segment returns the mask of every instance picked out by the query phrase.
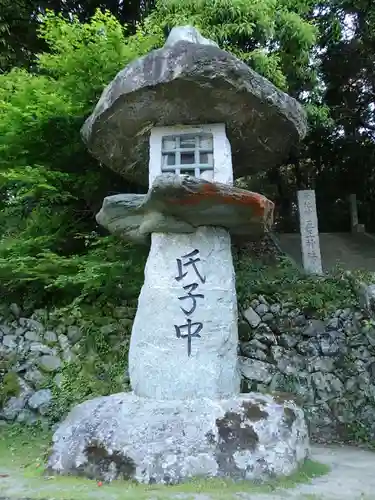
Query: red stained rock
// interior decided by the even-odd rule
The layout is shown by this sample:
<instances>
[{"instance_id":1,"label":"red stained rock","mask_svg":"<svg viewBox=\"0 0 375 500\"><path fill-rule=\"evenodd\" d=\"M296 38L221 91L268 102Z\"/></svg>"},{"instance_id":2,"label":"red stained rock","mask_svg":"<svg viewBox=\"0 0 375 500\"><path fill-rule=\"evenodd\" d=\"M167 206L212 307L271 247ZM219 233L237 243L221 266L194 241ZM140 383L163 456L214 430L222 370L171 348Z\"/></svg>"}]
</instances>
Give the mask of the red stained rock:
<instances>
[{"instance_id":1,"label":"red stained rock","mask_svg":"<svg viewBox=\"0 0 375 500\"><path fill-rule=\"evenodd\" d=\"M224 184L210 182L200 178L170 174L165 174L157 177L147 195L124 194L107 197L104 201L103 206L97 217L97 221L111 232L136 241L147 241L150 233L154 232L177 233L189 233L194 232L198 226L213 226L226 228L232 235L241 236L243 240L257 240L272 227L274 204L262 195Z\"/></svg>"},{"instance_id":2,"label":"red stained rock","mask_svg":"<svg viewBox=\"0 0 375 500\"><path fill-rule=\"evenodd\" d=\"M268 219L270 215L273 218L274 203L269 200L263 195L223 184L206 183L198 184L195 192L186 192L182 198L166 200L166 203L181 205L197 205L204 200L209 200L213 203L227 205L231 205L251 208L254 215Z\"/></svg>"}]
</instances>

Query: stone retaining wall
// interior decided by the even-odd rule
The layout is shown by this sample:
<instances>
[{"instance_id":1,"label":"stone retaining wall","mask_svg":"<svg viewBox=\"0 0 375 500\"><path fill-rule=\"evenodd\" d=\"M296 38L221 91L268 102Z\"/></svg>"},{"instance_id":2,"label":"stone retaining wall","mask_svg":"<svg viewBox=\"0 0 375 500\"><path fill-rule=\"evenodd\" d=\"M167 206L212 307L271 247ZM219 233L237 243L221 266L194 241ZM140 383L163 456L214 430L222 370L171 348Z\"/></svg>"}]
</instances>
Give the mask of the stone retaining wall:
<instances>
[{"instance_id":1,"label":"stone retaining wall","mask_svg":"<svg viewBox=\"0 0 375 500\"><path fill-rule=\"evenodd\" d=\"M240 360L243 377L243 390L291 392L298 395L309 423L311 436L318 440L329 441L335 440L346 441L358 438L369 440L375 438L375 328L363 312L348 309L338 310L330 317L323 321L309 317L297 309L290 303L270 303L260 295L248 308L240 311Z\"/></svg>"},{"instance_id":2,"label":"stone retaining wall","mask_svg":"<svg viewBox=\"0 0 375 500\"><path fill-rule=\"evenodd\" d=\"M240 365L243 376L242 391L274 391L291 392L298 395L309 423L311 435L317 440L350 440L354 438L375 439L375 328L364 312L347 309L339 310L324 320L313 318L295 308L292 303L270 303L260 295L247 309L240 309L239 326L240 343L239 347ZM53 392L58 393L62 379L60 371L64 363L74 363L81 348L80 343L83 330L79 324L72 324L71 318L66 318L66 323L61 319L51 327L45 311L38 311L29 318L23 317L18 307L13 303L5 317L0 317L0 420L24 422L29 423L38 420L44 421L52 400ZM119 307L114 318L105 318L104 325L99 327L107 335L118 335L132 320L125 318L127 312ZM18 387L18 394L6 399L1 410L1 386L15 381Z\"/></svg>"},{"instance_id":3,"label":"stone retaining wall","mask_svg":"<svg viewBox=\"0 0 375 500\"><path fill-rule=\"evenodd\" d=\"M48 311L39 310L29 317L23 317L20 309L15 303L8 308L3 308L6 314L0 315L0 421L15 421L28 424L38 421L47 424L46 416L49 411L52 401L54 391L58 397L63 379L61 371L65 363L75 363L82 348L80 342L84 330L84 326L70 317L54 319L49 318ZM126 318L126 308L119 308L114 311L114 317L102 317L101 326L96 327L104 334L117 336L117 343L123 341L119 336L119 332L124 332L125 328L129 329L130 320ZM13 387L15 394L4 401L4 396L12 392Z\"/></svg>"}]
</instances>

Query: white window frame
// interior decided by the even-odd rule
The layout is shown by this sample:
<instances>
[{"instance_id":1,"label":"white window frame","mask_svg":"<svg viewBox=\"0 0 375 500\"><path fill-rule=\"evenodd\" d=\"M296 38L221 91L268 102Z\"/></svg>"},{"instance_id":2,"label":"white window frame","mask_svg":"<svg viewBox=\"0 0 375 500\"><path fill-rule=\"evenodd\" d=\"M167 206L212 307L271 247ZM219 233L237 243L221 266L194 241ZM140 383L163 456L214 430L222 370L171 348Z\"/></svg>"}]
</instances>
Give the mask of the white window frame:
<instances>
[{"instance_id":1,"label":"white window frame","mask_svg":"<svg viewBox=\"0 0 375 500\"><path fill-rule=\"evenodd\" d=\"M200 167L200 177L210 181L223 183L233 185L233 175L231 149L229 141L226 135L225 123L218 123L216 124L191 126L185 125L164 127L160 126L151 128L149 143L150 147L149 152L149 186L151 187L155 178L163 174L162 167L162 153L163 139L167 136L179 136L188 135L199 136L207 134L212 134L213 140L213 169L206 170ZM179 165L180 169L186 170L191 164ZM176 166L171 165L173 173L175 170ZM194 164L194 169L199 166ZM189 150L184 148L184 152Z\"/></svg>"},{"instance_id":2,"label":"white window frame","mask_svg":"<svg viewBox=\"0 0 375 500\"><path fill-rule=\"evenodd\" d=\"M162 137L161 162L161 173L170 173L181 174L181 171L188 172L188 175L194 175L195 177L199 177L203 171L214 171L214 159L213 134L202 133L196 134L182 133L184 134L170 134ZM181 162L181 155L185 153L194 153L194 162L185 164ZM194 137L194 147L189 148L185 147L181 147L181 140L187 137L191 138ZM164 156L174 154L175 158L175 165L164 165ZM204 164L200 162L200 153L212 155L212 162ZM165 139L170 139L175 141L176 146L172 149L165 149L163 146ZM200 146L200 139L205 138L211 140L211 148L204 148Z\"/></svg>"}]
</instances>

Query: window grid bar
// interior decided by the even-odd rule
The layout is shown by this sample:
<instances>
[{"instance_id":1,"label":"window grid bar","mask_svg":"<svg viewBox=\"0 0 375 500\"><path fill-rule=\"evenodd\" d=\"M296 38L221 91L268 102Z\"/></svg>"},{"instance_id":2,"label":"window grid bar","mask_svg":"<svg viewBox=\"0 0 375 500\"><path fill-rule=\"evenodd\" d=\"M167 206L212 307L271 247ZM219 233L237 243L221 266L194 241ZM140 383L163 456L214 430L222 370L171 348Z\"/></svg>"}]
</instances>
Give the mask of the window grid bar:
<instances>
[{"instance_id":1,"label":"window grid bar","mask_svg":"<svg viewBox=\"0 0 375 500\"><path fill-rule=\"evenodd\" d=\"M199 136L195 136L195 143L194 156L195 164L199 164L200 157L199 154ZM198 177L197 175L194 176Z\"/></svg>"},{"instance_id":2,"label":"window grid bar","mask_svg":"<svg viewBox=\"0 0 375 500\"><path fill-rule=\"evenodd\" d=\"M176 165L181 165L181 159L180 136L177 136L176 139L176 158L175 156L176 161Z\"/></svg>"},{"instance_id":3,"label":"window grid bar","mask_svg":"<svg viewBox=\"0 0 375 500\"><path fill-rule=\"evenodd\" d=\"M192 167L197 166L205 168L214 168L213 163L211 163L203 164L199 162L199 158L198 161L194 161L194 163L189 163L185 164L179 163L178 164L177 160L175 165L181 165L185 167L186 164L186 168L187 167L191 166ZM170 166L172 166L171 164Z\"/></svg>"},{"instance_id":4,"label":"window grid bar","mask_svg":"<svg viewBox=\"0 0 375 500\"><path fill-rule=\"evenodd\" d=\"M213 144L211 148L200 148L200 139L205 135L194 135L194 147L186 148L181 148L181 142L186 134L174 135L164 137L163 139L169 138L175 141L175 149L166 149L162 147L162 172L170 172L181 175L181 171L194 173L194 177L199 177L203 171L214 171L213 152ZM182 164L181 161L181 155L185 153L194 153L194 163ZM200 164L200 153L212 155L212 161L208 164ZM175 165L168 165L164 166L164 158L171 154L174 154Z\"/></svg>"},{"instance_id":5,"label":"window grid bar","mask_svg":"<svg viewBox=\"0 0 375 500\"><path fill-rule=\"evenodd\" d=\"M162 153L165 154L172 154L177 152L188 153L192 153L196 151L198 151L201 153L213 153L213 150L210 148L178 148L174 149L162 149Z\"/></svg>"},{"instance_id":6,"label":"window grid bar","mask_svg":"<svg viewBox=\"0 0 375 500\"><path fill-rule=\"evenodd\" d=\"M189 170L193 171L197 168L201 170L208 171L214 170L214 167L210 165L203 165L189 164L183 165L179 164L181 165L176 165L164 166L162 169L163 172L172 171L176 170L178 167L178 169Z\"/></svg>"}]
</instances>

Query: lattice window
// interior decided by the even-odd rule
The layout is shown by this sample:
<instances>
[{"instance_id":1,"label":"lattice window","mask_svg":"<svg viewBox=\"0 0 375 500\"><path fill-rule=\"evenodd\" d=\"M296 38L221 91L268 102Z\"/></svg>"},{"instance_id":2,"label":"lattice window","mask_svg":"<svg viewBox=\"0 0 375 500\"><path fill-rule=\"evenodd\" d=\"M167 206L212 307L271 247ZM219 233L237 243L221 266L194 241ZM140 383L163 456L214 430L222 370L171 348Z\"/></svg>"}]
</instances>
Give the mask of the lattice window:
<instances>
[{"instance_id":1,"label":"lattice window","mask_svg":"<svg viewBox=\"0 0 375 500\"><path fill-rule=\"evenodd\" d=\"M187 174L199 177L203 171L213 171L214 167L213 154L213 138L212 134L184 134L180 135L172 135L164 136L162 140L162 173L166 173Z\"/></svg>"}]
</instances>

